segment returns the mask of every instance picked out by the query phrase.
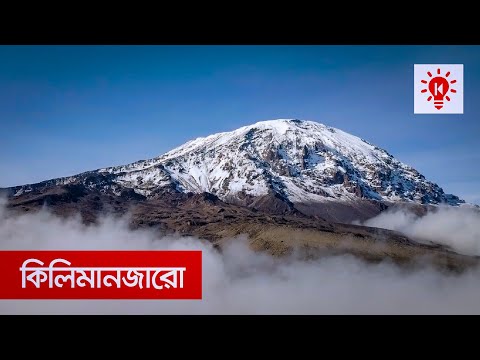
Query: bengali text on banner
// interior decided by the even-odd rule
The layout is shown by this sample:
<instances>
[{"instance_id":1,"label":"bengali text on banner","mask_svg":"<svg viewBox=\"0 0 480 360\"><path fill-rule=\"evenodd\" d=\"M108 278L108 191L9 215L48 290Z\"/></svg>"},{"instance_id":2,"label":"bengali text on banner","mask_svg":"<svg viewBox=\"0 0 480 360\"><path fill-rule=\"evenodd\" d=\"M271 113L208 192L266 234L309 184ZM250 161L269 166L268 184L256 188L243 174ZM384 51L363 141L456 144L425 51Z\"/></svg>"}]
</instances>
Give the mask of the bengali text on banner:
<instances>
[{"instance_id":1,"label":"bengali text on banner","mask_svg":"<svg viewBox=\"0 0 480 360\"><path fill-rule=\"evenodd\" d=\"M197 250L187 251L165 250L138 251L0 251L0 299L202 299L202 252Z\"/></svg>"}]
</instances>

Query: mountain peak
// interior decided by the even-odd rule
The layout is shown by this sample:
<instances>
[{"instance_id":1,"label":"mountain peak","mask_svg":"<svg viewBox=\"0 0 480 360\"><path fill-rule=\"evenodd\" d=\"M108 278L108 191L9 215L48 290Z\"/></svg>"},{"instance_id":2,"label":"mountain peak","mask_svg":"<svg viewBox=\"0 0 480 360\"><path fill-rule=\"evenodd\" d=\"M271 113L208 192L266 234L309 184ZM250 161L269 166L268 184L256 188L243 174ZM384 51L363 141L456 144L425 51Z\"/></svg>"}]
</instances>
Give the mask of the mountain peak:
<instances>
[{"instance_id":1,"label":"mountain peak","mask_svg":"<svg viewBox=\"0 0 480 360\"><path fill-rule=\"evenodd\" d=\"M257 122L251 125L245 126L237 130L245 129L249 129L254 128L275 130L280 132L284 132L288 130L296 129L307 130L307 129L324 128L325 129L329 127L321 123L309 120L304 120L292 118L293 119L279 119L265 120Z\"/></svg>"},{"instance_id":2,"label":"mountain peak","mask_svg":"<svg viewBox=\"0 0 480 360\"><path fill-rule=\"evenodd\" d=\"M464 202L457 197L445 193L438 185L425 179L418 171L396 159L386 151L356 136L335 128L314 121L295 119L277 119L261 121L227 132L218 133L192 140L158 157L126 165L102 169L68 178L52 180L56 184L84 182L87 187L94 187L106 192L118 193L126 187L146 197L159 196L167 191L210 193L225 201L244 201L248 198L269 195L279 196L289 202L295 203L335 201L353 202L359 199L394 202L408 202L422 204L446 204L456 205ZM15 193L29 191L29 187L17 187Z\"/></svg>"}]
</instances>

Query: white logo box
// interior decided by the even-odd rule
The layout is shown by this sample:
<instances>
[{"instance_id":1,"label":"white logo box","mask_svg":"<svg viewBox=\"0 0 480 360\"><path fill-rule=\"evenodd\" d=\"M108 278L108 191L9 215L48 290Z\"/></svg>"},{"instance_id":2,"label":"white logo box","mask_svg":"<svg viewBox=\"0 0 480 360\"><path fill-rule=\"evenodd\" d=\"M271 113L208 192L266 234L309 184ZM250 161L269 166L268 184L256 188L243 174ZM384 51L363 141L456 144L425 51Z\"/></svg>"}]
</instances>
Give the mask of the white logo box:
<instances>
[{"instance_id":1,"label":"white logo box","mask_svg":"<svg viewBox=\"0 0 480 360\"><path fill-rule=\"evenodd\" d=\"M463 64L414 64L414 114L463 114L463 77L464 69Z\"/></svg>"}]
</instances>

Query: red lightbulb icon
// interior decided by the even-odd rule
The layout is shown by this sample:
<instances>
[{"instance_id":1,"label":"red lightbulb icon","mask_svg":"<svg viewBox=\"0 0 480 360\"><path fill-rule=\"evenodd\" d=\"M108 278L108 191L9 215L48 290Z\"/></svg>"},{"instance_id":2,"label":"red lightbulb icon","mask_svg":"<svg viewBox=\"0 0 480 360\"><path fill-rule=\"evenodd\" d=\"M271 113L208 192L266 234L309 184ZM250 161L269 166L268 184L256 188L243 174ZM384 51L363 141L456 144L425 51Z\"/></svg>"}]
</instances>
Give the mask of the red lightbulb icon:
<instances>
[{"instance_id":1,"label":"red lightbulb icon","mask_svg":"<svg viewBox=\"0 0 480 360\"><path fill-rule=\"evenodd\" d=\"M434 104L437 109L441 109L443 106L443 101L445 96L449 89L449 84L447 80L443 77L441 77L437 76L430 80L429 84L428 85L428 89L433 96L434 102Z\"/></svg>"},{"instance_id":2,"label":"red lightbulb icon","mask_svg":"<svg viewBox=\"0 0 480 360\"><path fill-rule=\"evenodd\" d=\"M428 83L428 89L422 89L421 92L424 93L428 91L433 95L428 97L427 101L431 101L433 96L435 108L439 110L443 108L444 100L450 101L450 96L446 95L449 91L456 94L456 89L450 88L450 84L456 83L456 80L451 80L450 82L446 79L450 76L450 72L446 72L445 76L441 76L441 71L439 67L437 70L437 76L432 78L433 75L429 70L426 74L433 79L428 82L425 80L421 80L422 83L426 84Z\"/></svg>"}]
</instances>

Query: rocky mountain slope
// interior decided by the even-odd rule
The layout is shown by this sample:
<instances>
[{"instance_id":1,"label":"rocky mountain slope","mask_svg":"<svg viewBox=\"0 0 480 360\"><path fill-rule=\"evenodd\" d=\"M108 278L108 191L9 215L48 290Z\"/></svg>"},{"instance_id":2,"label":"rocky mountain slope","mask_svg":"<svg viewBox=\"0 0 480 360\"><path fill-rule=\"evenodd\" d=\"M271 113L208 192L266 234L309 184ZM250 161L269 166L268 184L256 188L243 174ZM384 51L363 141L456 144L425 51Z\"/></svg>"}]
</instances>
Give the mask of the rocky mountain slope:
<instances>
[{"instance_id":1,"label":"rocky mountain slope","mask_svg":"<svg viewBox=\"0 0 480 360\"><path fill-rule=\"evenodd\" d=\"M130 214L132 227L152 227L165 234L191 235L210 240L220 248L225 240L240 235L247 235L253 248L267 251L274 255L283 255L299 249L308 257L320 253L351 254L377 262L387 257L399 263L410 262L415 258L432 256L437 265L460 269L479 260L458 255L445 248L432 244L421 244L400 234L391 231L347 224L352 220L368 218L391 206L408 206L420 212L439 204L458 206L465 202L455 196L448 194L414 169L396 159L387 152L359 138L337 129L314 122L294 120L264 121L232 131L193 140L158 157L129 164L90 171L78 175L4 189L9 196L7 208L9 213L18 214L37 211L45 206L56 215L65 217L80 214L84 222L92 223L105 213L121 215Z\"/></svg>"},{"instance_id":2,"label":"rocky mountain slope","mask_svg":"<svg viewBox=\"0 0 480 360\"><path fill-rule=\"evenodd\" d=\"M106 193L120 194L123 190L130 189L137 194L150 198L163 193L168 189L181 192L209 192L224 200L237 200L247 197L256 197L274 193L293 203L312 202L323 202L331 200L352 201L363 199L394 202L399 201L423 204L445 204L456 205L464 202L455 196L446 193L436 184L429 181L415 169L399 161L387 152L360 138L340 130L316 122L291 119L282 119L261 122L232 131L193 140L156 158L138 161L131 164L106 168L32 185L19 186L11 189L14 197L44 187L79 183Z\"/></svg>"},{"instance_id":3,"label":"rocky mountain slope","mask_svg":"<svg viewBox=\"0 0 480 360\"><path fill-rule=\"evenodd\" d=\"M190 236L210 241L220 252L229 241L235 241L238 237L247 238L253 250L265 252L275 257L293 255L303 259L311 259L329 255L351 255L369 262L377 263L387 259L401 266L433 266L444 270L463 271L478 265L479 258L460 255L443 246L418 242L394 231L357 225L332 223L319 218L309 217L299 213L276 215L246 207L224 202L211 193L189 193L171 192L155 199L143 199L131 196L126 192L119 196L112 194L105 194L77 185L67 185L60 187L55 187L35 195L31 193L11 199L3 216L20 216L33 213L46 208L54 215L65 218L80 215L84 223L91 225L100 220L103 215L126 216L132 229L149 228L162 236L167 235L171 237Z\"/></svg>"}]
</instances>

